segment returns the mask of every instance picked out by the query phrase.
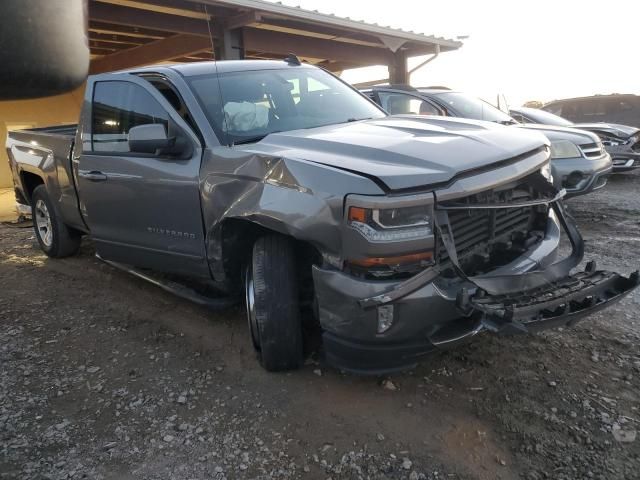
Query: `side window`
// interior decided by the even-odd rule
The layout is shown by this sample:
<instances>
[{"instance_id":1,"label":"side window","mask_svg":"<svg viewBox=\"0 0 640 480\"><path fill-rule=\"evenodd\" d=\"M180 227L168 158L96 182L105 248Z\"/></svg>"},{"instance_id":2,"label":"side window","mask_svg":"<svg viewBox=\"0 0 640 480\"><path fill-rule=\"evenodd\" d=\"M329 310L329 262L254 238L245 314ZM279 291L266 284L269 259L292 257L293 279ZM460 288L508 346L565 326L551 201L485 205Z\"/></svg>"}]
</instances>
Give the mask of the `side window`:
<instances>
[{"instance_id":1,"label":"side window","mask_svg":"<svg viewBox=\"0 0 640 480\"><path fill-rule=\"evenodd\" d=\"M128 133L133 126L158 123L163 124L168 130L169 115L155 99L143 88L136 84L122 81L105 81L95 83L92 110L92 123L91 142L93 151L102 152L128 152Z\"/></svg>"},{"instance_id":2,"label":"side window","mask_svg":"<svg viewBox=\"0 0 640 480\"><path fill-rule=\"evenodd\" d=\"M437 115L441 115L441 112L434 106L428 102L412 96L410 95L398 93L378 92L379 97L383 108L392 115L399 114Z\"/></svg>"},{"instance_id":3,"label":"side window","mask_svg":"<svg viewBox=\"0 0 640 480\"><path fill-rule=\"evenodd\" d=\"M520 114L515 112L511 112L511 117L515 120L520 123L531 123L527 118Z\"/></svg>"}]
</instances>

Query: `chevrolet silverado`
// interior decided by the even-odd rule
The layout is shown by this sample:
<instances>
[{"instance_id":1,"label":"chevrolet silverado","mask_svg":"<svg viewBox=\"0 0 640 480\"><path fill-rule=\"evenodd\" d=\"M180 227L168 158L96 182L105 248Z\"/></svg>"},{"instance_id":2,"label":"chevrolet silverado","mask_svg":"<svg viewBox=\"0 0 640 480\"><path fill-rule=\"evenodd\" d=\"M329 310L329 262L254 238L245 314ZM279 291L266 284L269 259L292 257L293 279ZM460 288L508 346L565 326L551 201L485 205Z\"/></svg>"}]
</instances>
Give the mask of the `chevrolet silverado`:
<instances>
[{"instance_id":1,"label":"chevrolet silverado","mask_svg":"<svg viewBox=\"0 0 640 480\"><path fill-rule=\"evenodd\" d=\"M410 366L434 349L455 345L481 332L527 332L571 323L620 299L638 285L638 273L625 276L597 269L593 261L582 271L575 271L583 256L583 240L561 201L565 191L554 187L550 173L548 140L538 132L471 120L441 117L388 116L381 108L335 76L290 57L285 61L226 61L149 67L89 77L78 125L10 132L7 145L18 202L32 207L35 233L42 251L54 258L75 254L83 235L91 235L98 256L116 266L195 280L215 289L221 300L245 297L250 337L262 366L271 371L297 368L304 362L306 332L320 332L321 349L327 362L348 371L378 373ZM568 238L572 252L560 256L560 237Z\"/></svg>"}]
</instances>

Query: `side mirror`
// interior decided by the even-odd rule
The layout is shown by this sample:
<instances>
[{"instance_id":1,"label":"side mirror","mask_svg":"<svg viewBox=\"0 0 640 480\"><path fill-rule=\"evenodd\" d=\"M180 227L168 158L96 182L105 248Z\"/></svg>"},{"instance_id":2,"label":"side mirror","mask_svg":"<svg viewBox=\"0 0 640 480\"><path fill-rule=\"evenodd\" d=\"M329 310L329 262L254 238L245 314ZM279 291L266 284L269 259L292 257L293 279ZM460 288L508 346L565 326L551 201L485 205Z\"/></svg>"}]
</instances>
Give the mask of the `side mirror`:
<instances>
[{"instance_id":1,"label":"side mirror","mask_svg":"<svg viewBox=\"0 0 640 480\"><path fill-rule=\"evenodd\" d=\"M176 138L169 138L164 124L146 124L133 127L129 130L128 142L130 152L155 154L159 151L170 149L176 144Z\"/></svg>"}]
</instances>

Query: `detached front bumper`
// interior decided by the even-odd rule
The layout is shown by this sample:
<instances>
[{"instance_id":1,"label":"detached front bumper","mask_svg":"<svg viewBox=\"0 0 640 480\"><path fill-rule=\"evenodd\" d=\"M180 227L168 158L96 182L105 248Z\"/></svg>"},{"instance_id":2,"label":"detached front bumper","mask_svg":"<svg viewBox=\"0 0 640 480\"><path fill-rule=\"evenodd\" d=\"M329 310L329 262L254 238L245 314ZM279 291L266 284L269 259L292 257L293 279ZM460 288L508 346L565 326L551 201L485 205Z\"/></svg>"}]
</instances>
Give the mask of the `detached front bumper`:
<instances>
[{"instance_id":1,"label":"detached front bumper","mask_svg":"<svg viewBox=\"0 0 640 480\"><path fill-rule=\"evenodd\" d=\"M436 349L456 345L483 331L506 333L535 331L566 324L571 325L580 319L613 303L634 289L639 283L638 273L626 278L614 273L595 270L594 264L590 264L587 271L570 276L570 271L581 261L583 254L583 241L575 226L567 217L561 205L556 202L544 239L515 261L484 276L467 277L460 271L460 278L453 281L442 278L438 264L405 281L385 282L361 280L337 271L315 267L313 272L320 321L323 331L323 348L327 362L339 368L359 373L381 374L415 365L419 359ZM377 333L379 308L393 306L393 325L383 333ZM559 243L560 225L569 236L573 249L569 257L556 261ZM438 222L438 230L446 236L446 214ZM455 261L455 244L446 241L448 255Z\"/></svg>"}]
</instances>

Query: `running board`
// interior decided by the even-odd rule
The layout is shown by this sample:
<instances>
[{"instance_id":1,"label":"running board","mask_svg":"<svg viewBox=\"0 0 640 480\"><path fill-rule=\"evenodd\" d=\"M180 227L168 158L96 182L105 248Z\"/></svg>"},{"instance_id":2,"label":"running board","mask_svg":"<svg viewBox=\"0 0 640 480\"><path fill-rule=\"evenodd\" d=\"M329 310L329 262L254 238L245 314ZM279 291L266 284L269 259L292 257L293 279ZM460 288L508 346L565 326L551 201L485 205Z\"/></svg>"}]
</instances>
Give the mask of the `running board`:
<instances>
[{"instance_id":1,"label":"running board","mask_svg":"<svg viewBox=\"0 0 640 480\"><path fill-rule=\"evenodd\" d=\"M174 295L210 309L217 311L228 309L238 303L237 299L233 297L210 297L202 294L184 285L170 281L157 279L139 270L127 265L104 259L96 253L96 258L109 265L115 268L126 272L136 277L146 281Z\"/></svg>"}]
</instances>

